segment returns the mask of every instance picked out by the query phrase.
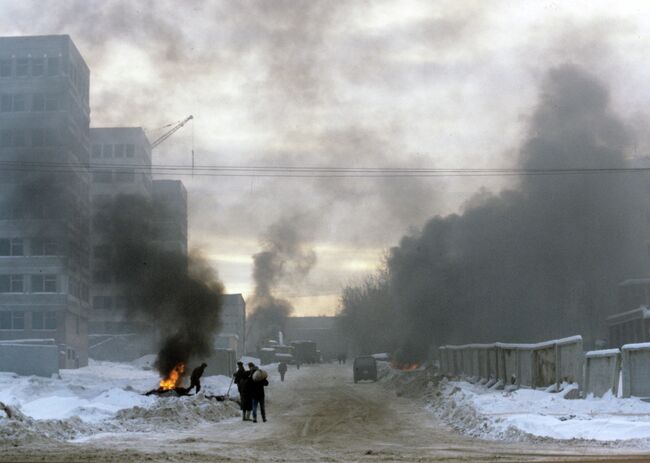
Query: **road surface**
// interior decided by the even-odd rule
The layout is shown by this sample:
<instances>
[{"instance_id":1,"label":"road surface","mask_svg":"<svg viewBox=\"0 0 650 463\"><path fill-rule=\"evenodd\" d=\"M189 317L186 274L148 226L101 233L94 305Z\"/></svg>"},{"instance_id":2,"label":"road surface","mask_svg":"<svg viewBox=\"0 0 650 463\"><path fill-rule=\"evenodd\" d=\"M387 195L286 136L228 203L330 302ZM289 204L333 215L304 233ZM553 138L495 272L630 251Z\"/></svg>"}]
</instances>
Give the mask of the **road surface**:
<instances>
[{"instance_id":1,"label":"road surface","mask_svg":"<svg viewBox=\"0 0 650 463\"><path fill-rule=\"evenodd\" d=\"M284 384L273 376L267 393L268 423L253 423L232 419L214 424L207 424L180 432L126 433L99 435L81 442L44 447L5 449L0 453L0 461L22 462L53 461L64 463L77 462L110 462L162 461L166 462L263 461L307 462L318 461L377 461L512 462L535 461L591 462L600 461L649 461L650 455L621 454L623 451L596 444L527 443L509 443L481 440L459 435L423 409L416 400L396 396L394 392L374 383L352 383L350 366L318 365L289 370Z\"/></svg>"}]
</instances>

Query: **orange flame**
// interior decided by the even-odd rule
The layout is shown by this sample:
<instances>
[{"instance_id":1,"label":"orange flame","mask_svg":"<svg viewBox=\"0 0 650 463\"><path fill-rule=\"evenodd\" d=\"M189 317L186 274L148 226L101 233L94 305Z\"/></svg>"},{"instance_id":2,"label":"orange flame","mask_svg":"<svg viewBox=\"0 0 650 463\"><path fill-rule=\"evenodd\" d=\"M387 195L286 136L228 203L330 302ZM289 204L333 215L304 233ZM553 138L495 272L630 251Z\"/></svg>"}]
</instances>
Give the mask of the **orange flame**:
<instances>
[{"instance_id":1,"label":"orange flame","mask_svg":"<svg viewBox=\"0 0 650 463\"><path fill-rule=\"evenodd\" d=\"M420 365L416 363L402 363L394 362L390 365L394 368L404 371L412 371L417 369Z\"/></svg>"},{"instance_id":2,"label":"orange flame","mask_svg":"<svg viewBox=\"0 0 650 463\"><path fill-rule=\"evenodd\" d=\"M171 390L175 388L179 383L185 370L185 365L182 363L178 363L172 370L166 378L161 379L159 385L161 390Z\"/></svg>"}]
</instances>

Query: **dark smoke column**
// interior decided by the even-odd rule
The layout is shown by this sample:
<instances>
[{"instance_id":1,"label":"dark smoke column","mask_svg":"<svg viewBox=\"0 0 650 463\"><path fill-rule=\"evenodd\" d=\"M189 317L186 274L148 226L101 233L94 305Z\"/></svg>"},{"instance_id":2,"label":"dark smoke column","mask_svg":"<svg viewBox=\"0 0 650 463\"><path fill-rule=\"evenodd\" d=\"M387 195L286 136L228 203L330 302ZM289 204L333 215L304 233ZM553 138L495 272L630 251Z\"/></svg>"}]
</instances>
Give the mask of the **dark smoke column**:
<instances>
[{"instance_id":1,"label":"dark smoke column","mask_svg":"<svg viewBox=\"0 0 650 463\"><path fill-rule=\"evenodd\" d=\"M223 286L212 267L199 255L192 253L188 256L182 252L162 245L160 230L156 223L164 205L155 203L142 197L122 195L117 197L99 213L105 216L106 230L106 239L113 244L114 252L108 270L112 272L117 282L122 286L129 301L129 310L125 316L148 320L154 329L159 330L162 339L156 365L162 376L167 376L177 363L187 363L190 359L210 356L213 348L213 338L219 327L219 319L222 302Z\"/></svg>"},{"instance_id":2,"label":"dark smoke column","mask_svg":"<svg viewBox=\"0 0 650 463\"><path fill-rule=\"evenodd\" d=\"M306 214L297 214L280 220L269 227L262 240L264 250L253 256L254 265L253 274L255 285L255 292L248 302L252 310L249 325L250 334L246 337L251 340L251 346L256 346L267 339L277 337L278 332L284 329L286 318L290 316L293 310L291 303L287 300L274 296L274 292L280 283L290 283L297 284L304 279L316 263L316 254L306 246L306 235L313 229L313 223Z\"/></svg>"}]
</instances>

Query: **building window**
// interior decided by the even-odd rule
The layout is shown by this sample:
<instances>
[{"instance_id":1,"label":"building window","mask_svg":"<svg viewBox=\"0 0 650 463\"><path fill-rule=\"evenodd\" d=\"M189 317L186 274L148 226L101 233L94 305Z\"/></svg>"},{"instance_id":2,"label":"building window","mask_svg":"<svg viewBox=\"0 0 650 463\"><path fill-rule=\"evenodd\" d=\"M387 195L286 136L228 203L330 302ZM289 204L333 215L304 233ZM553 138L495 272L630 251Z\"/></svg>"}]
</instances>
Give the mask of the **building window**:
<instances>
[{"instance_id":1,"label":"building window","mask_svg":"<svg viewBox=\"0 0 650 463\"><path fill-rule=\"evenodd\" d=\"M6 239L0 239L0 256L10 256L11 254L11 241L12 240L4 238Z\"/></svg>"},{"instance_id":2,"label":"building window","mask_svg":"<svg viewBox=\"0 0 650 463\"><path fill-rule=\"evenodd\" d=\"M107 158L111 158L113 154L113 145L109 144L104 144L103 147L103 157Z\"/></svg>"},{"instance_id":3,"label":"building window","mask_svg":"<svg viewBox=\"0 0 650 463\"><path fill-rule=\"evenodd\" d=\"M12 133L11 129L4 129L0 130L0 146L3 147L11 147L12 145Z\"/></svg>"},{"instance_id":4,"label":"building window","mask_svg":"<svg viewBox=\"0 0 650 463\"><path fill-rule=\"evenodd\" d=\"M60 61L58 57L51 57L47 59L48 67L48 76L55 76L59 75Z\"/></svg>"},{"instance_id":5,"label":"building window","mask_svg":"<svg viewBox=\"0 0 650 463\"><path fill-rule=\"evenodd\" d=\"M48 238L33 238L31 244L31 255L36 256L54 256L58 255L58 243L56 240Z\"/></svg>"},{"instance_id":6,"label":"building window","mask_svg":"<svg viewBox=\"0 0 650 463\"><path fill-rule=\"evenodd\" d=\"M113 308L112 299L110 296L94 296L93 299L93 308L97 310L110 310Z\"/></svg>"},{"instance_id":7,"label":"building window","mask_svg":"<svg viewBox=\"0 0 650 463\"><path fill-rule=\"evenodd\" d=\"M31 130L31 145L34 147L40 147L44 145L44 132L42 128L35 128Z\"/></svg>"},{"instance_id":8,"label":"building window","mask_svg":"<svg viewBox=\"0 0 650 463\"><path fill-rule=\"evenodd\" d=\"M135 149L135 145L131 144L127 144L126 147L126 156L129 157L134 157Z\"/></svg>"},{"instance_id":9,"label":"building window","mask_svg":"<svg viewBox=\"0 0 650 463\"><path fill-rule=\"evenodd\" d=\"M19 238L15 238L10 240L10 251L12 256L23 256L24 252L23 239Z\"/></svg>"},{"instance_id":10,"label":"building window","mask_svg":"<svg viewBox=\"0 0 650 463\"><path fill-rule=\"evenodd\" d=\"M44 132L44 141L45 145L51 146L55 146L58 145L58 133L56 130L49 128L45 128L43 134Z\"/></svg>"},{"instance_id":11,"label":"building window","mask_svg":"<svg viewBox=\"0 0 650 463\"><path fill-rule=\"evenodd\" d=\"M31 280L31 291L34 293L57 293L57 276L52 274L48 274L46 275L32 275Z\"/></svg>"},{"instance_id":12,"label":"building window","mask_svg":"<svg viewBox=\"0 0 650 463\"><path fill-rule=\"evenodd\" d=\"M116 158L120 158L124 157L125 149L125 145L123 144L117 144L115 145L114 146L114 155Z\"/></svg>"},{"instance_id":13,"label":"building window","mask_svg":"<svg viewBox=\"0 0 650 463\"><path fill-rule=\"evenodd\" d=\"M93 158L97 158L101 157L102 153L102 145L94 144L92 147L92 156Z\"/></svg>"},{"instance_id":14,"label":"building window","mask_svg":"<svg viewBox=\"0 0 650 463\"><path fill-rule=\"evenodd\" d=\"M98 183L111 183L112 181L112 172L110 171L100 171L96 172L93 172L93 182Z\"/></svg>"},{"instance_id":15,"label":"building window","mask_svg":"<svg viewBox=\"0 0 650 463\"><path fill-rule=\"evenodd\" d=\"M24 291L24 280L23 275L10 275L10 292L13 293L23 293Z\"/></svg>"},{"instance_id":16,"label":"building window","mask_svg":"<svg viewBox=\"0 0 650 463\"><path fill-rule=\"evenodd\" d=\"M26 140L25 131L22 129L14 129L13 134L13 145L16 147L22 147L26 146Z\"/></svg>"},{"instance_id":17,"label":"building window","mask_svg":"<svg viewBox=\"0 0 650 463\"><path fill-rule=\"evenodd\" d=\"M107 271L95 271L93 274L93 283L107 284L111 283L112 280L111 273Z\"/></svg>"},{"instance_id":18,"label":"building window","mask_svg":"<svg viewBox=\"0 0 650 463\"><path fill-rule=\"evenodd\" d=\"M111 255L111 246L107 245L97 245L99 246L94 246L93 251L93 255L95 259L99 259L106 260L110 259Z\"/></svg>"},{"instance_id":19,"label":"building window","mask_svg":"<svg viewBox=\"0 0 650 463\"><path fill-rule=\"evenodd\" d=\"M42 58L32 58L31 65L32 63L31 75L35 77L43 76L44 74L44 59Z\"/></svg>"},{"instance_id":20,"label":"building window","mask_svg":"<svg viewBox=\"0 0 650 463\"><path fill-rule=\"evenodd\" d=\"M20 76L20 77L29 75L28 74L29 68L29 60L26 58L17 58L16 61L16 76Z\"/></svg>"},{"instance_id":21,"label":"building window","mask_svg":"<svg viewBox=\"0 0 650 463\"><path fill-rule=\"evenodd\" d=\"M24 330L25 326L24 321L24 312L20 311L4 311L0 313L0 330Z\"/></svg>"},{"instance_id":22,"label":"building window","mask_svg":"<svg viewBox=\"0 0 650 463\"><path fill-rule=\"evenodd\" d=\"M13 100L12 95L3 94L1 97L0 102L0 111L3 112L11 112L12 108L12 102Z\"/></svg>"},{"instance_id":23,"label":"building window","mask_svg":"<svg viewBox=\"0 0 650 463\"><path fill-rule=\"evenodd\" d=\"M21 293L24 291L23 280L23 275L18 275L15 274L11 275L0 275L0 293Z\"/></svg>"},{"instance_id":24,"label":"building window","mask_svg":"<svg viewBox=\"0 0 650 463\"><path fill-rule=\"evenodd\" d=\"M55 311L33 311L32 314L32 330L55 330L57 327L57 315Z\"/></svg>"},{"instance_id":25,"label":"building window","mask_svg":"<svg viewBox=\"0 0 650 463\"><path fill-rule=\"evenodd\" d=\"M126 183L130 183L134 182L135 178L135 174L134 174L133 170L123 170L121 171L115 171L115 178L116 182Z\"/></svg>"},{"instance_id":26,"label":"building window","mask_svg":"<svg viewBox=\"0 0 650 463\"><path fill-rule=\"evenodd\" d=\"M32 100L32 111L44 111L45 109L45 98L44 94L40 93L37 93L33 95Z\"/></svg>"},{"instance_id":27,"label":"building window","mask_svg":"<svg viewBox=\"0 0 650 463\"><path fill-rule=\"evenodd\" d=\"M115 299L115 308L120 309L127 309L129 305L128 302L128 298L125 296L116 296Z\"/></svg>"},{"instance_id":28,"label":"building window","mask_svg":"<svg viewBox=\"0 0 650 463\"><path fill-rule=\"evenodd\" d=\"M60 108L58 95L57 95L50 94L45 96L45 110L48 111L56 111Z\"/></svg>"},{"instance_id":29,"label":"building window","mask_svg":"<svg viewBox=\"0 0 650 463\"><path fill-rule=\"evenodd\" d=\"M23 94L15 94L17 95L13 95L13 111L16 112L21 112L26 110L26 96Z\"/></svg>"},{"instance_id":30,"label":"building window","mask_svg":"<svg viewBox=\"0 0 650 463\"><path fill-rule=\"evenodd\" d=\"M10 59L3 59L1 60L0 61L0 77L11 77L12 73L12 60Z\"/></svg>"}]
</instances>

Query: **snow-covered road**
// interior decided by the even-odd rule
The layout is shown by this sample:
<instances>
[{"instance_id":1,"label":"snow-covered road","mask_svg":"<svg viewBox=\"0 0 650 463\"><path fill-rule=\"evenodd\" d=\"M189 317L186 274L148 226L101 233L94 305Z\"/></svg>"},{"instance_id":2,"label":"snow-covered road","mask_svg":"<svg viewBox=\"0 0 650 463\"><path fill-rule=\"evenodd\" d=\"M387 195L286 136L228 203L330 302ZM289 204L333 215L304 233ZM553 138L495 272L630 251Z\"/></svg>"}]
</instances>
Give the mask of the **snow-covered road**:
<instances>
[{"instance_id":1,"label":"snow-covered road","mask_svg":"<svg viewBox=\"0 0 650 463\"><path fill-rule=\"evenodd\" d=\"M24 462L41 461L118 461L123 462L148 461L293 461L297 462L318 461L501 461L646 461L650 457L628 454L619 458L612 454L622 450L586 443L511 443L481 440L458 434L424 409L419 401L397 396L393 391L375 383L352 383L350 366L318 365L289 370L286 382L280 383L275 373L271 378L271 385L267 389L269 422L255 424L234 418L215 423L194 425L181 429L141 432L126 432L97 434L72 443L5 448L0 454L0 461Z\"/></svg>"}]
</instances>

